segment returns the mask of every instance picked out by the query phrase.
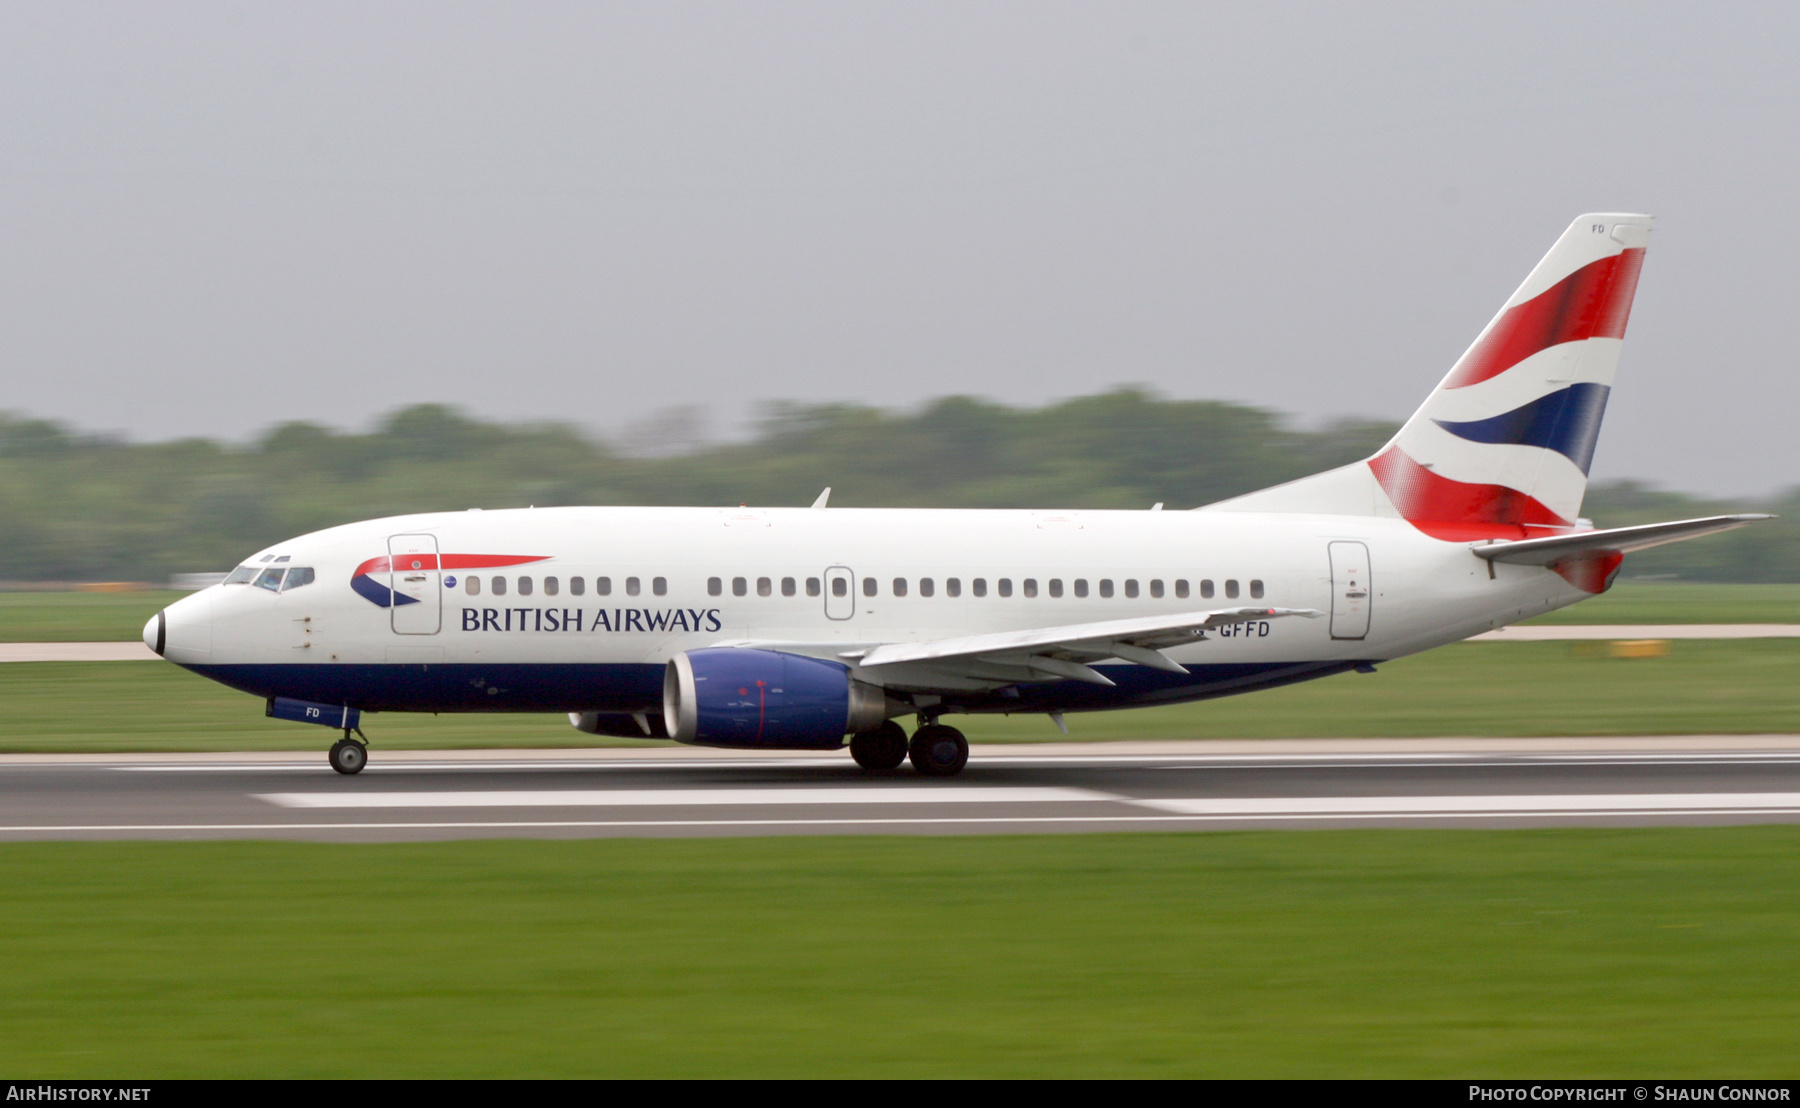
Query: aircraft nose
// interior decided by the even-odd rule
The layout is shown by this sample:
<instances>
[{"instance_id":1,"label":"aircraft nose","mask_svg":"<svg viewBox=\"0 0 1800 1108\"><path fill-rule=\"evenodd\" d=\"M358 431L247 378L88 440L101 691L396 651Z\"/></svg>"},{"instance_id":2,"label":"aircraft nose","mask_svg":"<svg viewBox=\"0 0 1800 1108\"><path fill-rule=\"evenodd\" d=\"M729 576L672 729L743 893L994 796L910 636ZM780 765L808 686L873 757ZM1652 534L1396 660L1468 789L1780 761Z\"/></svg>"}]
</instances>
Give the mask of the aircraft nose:
<instances>
[{"instance_id":1,"label":"aircraft nose","mask_svg":"<svg viewBox=\"0 0 1800 1108\"><path fill-rule=\"evenodd\" d=\"M203 663L210 660L213 643L213 621L216 598L208 595L209 590L177 601L156 614L144 627L143 640L156 653L178 664Z\"/></svg>"}]
</instances>

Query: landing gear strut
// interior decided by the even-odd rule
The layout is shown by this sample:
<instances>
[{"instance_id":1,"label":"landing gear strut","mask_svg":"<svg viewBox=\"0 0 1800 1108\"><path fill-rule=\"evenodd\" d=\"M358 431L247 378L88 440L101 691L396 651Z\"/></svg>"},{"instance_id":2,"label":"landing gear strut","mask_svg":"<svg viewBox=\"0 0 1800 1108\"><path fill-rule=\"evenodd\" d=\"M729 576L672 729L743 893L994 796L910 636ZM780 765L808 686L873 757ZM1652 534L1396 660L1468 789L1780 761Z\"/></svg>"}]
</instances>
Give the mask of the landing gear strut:
<instances>
[{"instance_id":1,"label":"landing gear strut","mask_svg":"<svg viewBox=\"0 0 1800 1108\"><path fill-rule=\"evenodd\" d=\"M368 757L365 742L350 738L347 731L345 737L334 743L329 752L329 759L331 767L340 774L351 775L357 774L366 766ZM362 734L358 731L359 739Z\"/></svg>"},{"instance_id":2,"label":"landing gear strut","mask_svg":"<svg viewBox=\"0 0 1800 1108\"><path fill-rule=\"evenodd\" d=\"M969 752L968 742L960 731L947 725L932 723L918 728L910 741L908 755L916 772L926 776L953 776L961 772L967 763Z\"/></svg>"},{"instance_id":3,"label":"landing gear strut","mask_svg":"<svg viewBox=\"0 0 1800 1108\"><path fill-rule=\"evenodd\" d=\"M868 771L890 771L895 769L908 757L908 740L904 727L889 719L876 729L854 735L850 743L852 757L859 766Z\"/></svg>"}]
</instances>

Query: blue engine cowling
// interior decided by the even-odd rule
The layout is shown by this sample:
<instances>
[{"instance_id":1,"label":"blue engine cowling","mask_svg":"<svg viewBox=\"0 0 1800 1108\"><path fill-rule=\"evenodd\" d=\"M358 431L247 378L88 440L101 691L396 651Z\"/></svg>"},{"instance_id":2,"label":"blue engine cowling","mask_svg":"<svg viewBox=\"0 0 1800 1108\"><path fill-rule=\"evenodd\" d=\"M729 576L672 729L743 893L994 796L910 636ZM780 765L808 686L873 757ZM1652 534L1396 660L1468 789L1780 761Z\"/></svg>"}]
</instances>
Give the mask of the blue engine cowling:
<instances>
[{"instance_id":1,"label":"blue engine cowling","mask_svg":"<svg viewBox=\"0 0 1800 1108\"><path fill-rule=\"evenodd\" d=\"M761 649L713 648L678 653L667 666L664 689L664 723L671 738L694 745L773 749L815 749L840 747L846 734L873 729L886 720L888 703L883 689L852 679L848 666L829 661Z\"/></svg>"}]
</instances>

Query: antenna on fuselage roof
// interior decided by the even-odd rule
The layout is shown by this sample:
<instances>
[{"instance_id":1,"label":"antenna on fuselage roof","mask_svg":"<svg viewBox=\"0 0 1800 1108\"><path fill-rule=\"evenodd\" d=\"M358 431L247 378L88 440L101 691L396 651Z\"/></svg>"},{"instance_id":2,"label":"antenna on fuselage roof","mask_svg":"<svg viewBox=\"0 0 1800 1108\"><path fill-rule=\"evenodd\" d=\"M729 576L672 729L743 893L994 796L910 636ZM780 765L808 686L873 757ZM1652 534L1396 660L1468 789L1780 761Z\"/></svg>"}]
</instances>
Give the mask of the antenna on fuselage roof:
<instances>
[{"instance_id":1,"label":"antenna on fuselage roof","mask_svg":"<svg viewBox=\"0 0 1800 1108\"><path fill-rule=\"evenodd\" d=\"M832 489L827 485L811 505L811 509L825 509Z\"/></svg>"}]
</instances>

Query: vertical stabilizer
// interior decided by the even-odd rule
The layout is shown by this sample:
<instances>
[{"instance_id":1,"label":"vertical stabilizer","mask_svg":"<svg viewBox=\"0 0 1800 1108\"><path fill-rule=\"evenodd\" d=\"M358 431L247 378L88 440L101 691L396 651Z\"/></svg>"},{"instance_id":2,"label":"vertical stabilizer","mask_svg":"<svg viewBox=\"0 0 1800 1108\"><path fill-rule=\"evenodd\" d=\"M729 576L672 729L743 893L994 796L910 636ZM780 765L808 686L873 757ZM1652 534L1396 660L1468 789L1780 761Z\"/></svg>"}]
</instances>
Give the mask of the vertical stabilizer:
<instances>
[{"instance_id":1,"label":"vertical stabilizer","mask_svg":"<svg viewBox=\"0 0 1800 1108\"><path fill-rule=\"evenodd\" d=\"M1390 443L1366 461L1209 506L1208 510L1307 512L1398 516L1442 539L1520 538L1576 523L1652 224L1647 215L1600 213L1578 217Z\"/></svg>"}]
</instances>

